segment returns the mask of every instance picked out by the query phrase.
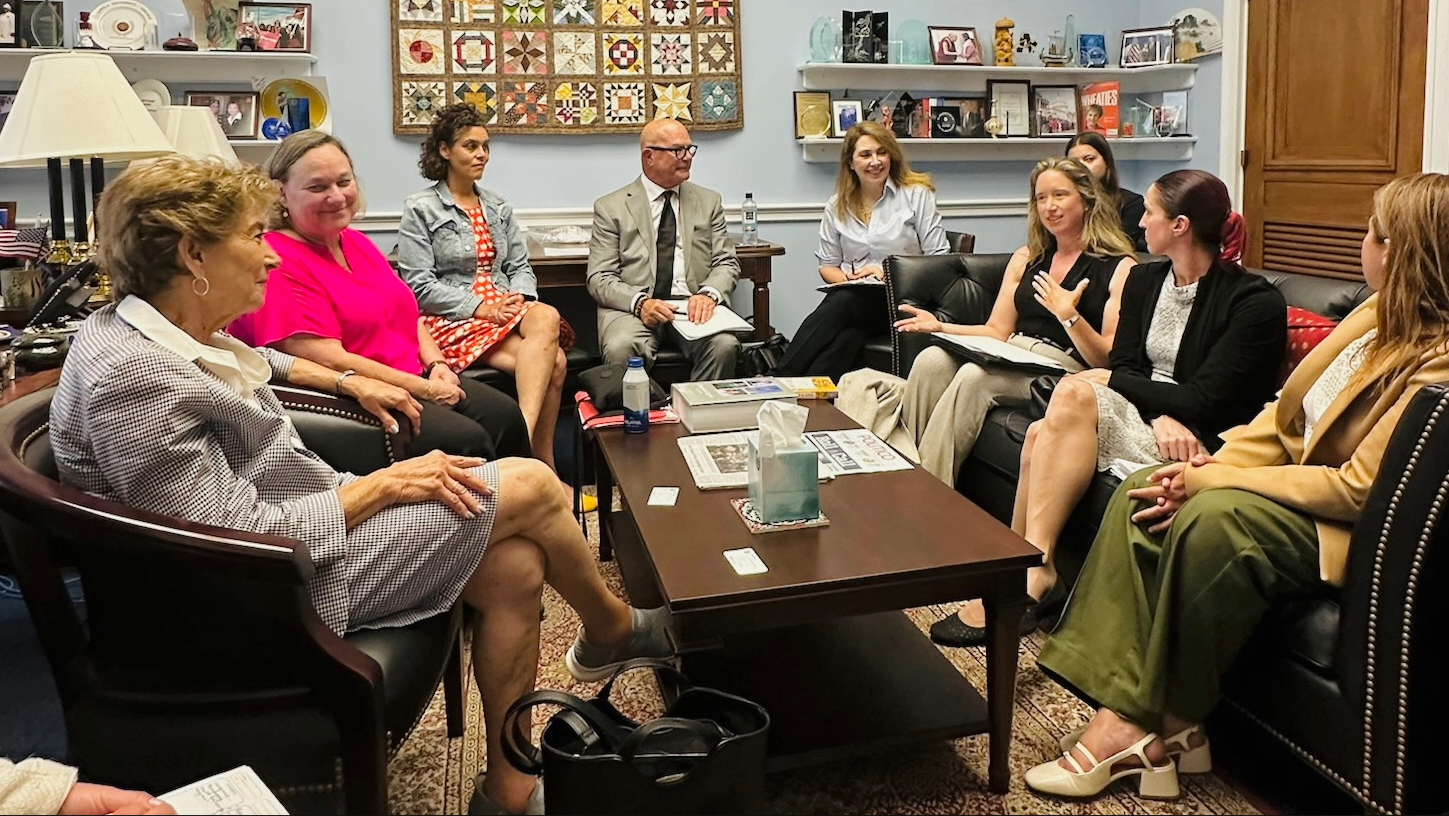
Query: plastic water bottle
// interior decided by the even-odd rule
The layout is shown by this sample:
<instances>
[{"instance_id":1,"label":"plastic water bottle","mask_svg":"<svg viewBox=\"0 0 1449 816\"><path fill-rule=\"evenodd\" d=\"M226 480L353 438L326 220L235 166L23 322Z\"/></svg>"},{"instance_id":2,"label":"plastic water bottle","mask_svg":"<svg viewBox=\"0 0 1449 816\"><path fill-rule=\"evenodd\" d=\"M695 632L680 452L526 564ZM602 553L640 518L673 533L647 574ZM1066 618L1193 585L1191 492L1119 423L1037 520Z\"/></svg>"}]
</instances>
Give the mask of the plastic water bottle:
<instances>
[{"instance_id":1,"label":"plastic water bottle","mask_svg":"<svg viewBox=\"0 0 1449 816\"><path fill-rule=\"evenodd\" d=\"M752 194L747 192L741 208L742 216L742 236L741 245L750 246L759 244L757 218L758 220L758 208Z\"/></svg>"},{"instance_id":2,"label":"plastic water bottle","mask_svg":"<svg viewBox=\"0 0 1449 816\"><path fill-rule=\"evenodd\" d=\"M650 399L649 378L645 371L643 357L629 357L628 368L623 378L623 400L625 416L625 430L629 433L643 433L647 431L649 423Z\"/></svg>"}]
</instances>

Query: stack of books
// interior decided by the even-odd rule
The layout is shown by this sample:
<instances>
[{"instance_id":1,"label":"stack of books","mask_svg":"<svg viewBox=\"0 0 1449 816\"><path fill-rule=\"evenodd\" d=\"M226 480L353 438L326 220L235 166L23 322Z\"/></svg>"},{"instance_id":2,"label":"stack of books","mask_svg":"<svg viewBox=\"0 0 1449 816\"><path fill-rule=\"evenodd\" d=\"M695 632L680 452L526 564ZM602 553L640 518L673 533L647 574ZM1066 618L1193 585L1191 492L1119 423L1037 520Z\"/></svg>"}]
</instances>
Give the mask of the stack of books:
<instances>
[{"instance_id":1,"label":"stack of books","mask_svg":"<svg viewBox=\"0 0 1449 816\"><path fill-rule=\"evenodd\" d=\"M774 378L756 378L683 383L672 385L672 406L687 429L693 433L757 428L758 424L757 415L760 406L769 400L783 400L793 403L797 401L797 393Z\"/></svg>"}]
</instances>

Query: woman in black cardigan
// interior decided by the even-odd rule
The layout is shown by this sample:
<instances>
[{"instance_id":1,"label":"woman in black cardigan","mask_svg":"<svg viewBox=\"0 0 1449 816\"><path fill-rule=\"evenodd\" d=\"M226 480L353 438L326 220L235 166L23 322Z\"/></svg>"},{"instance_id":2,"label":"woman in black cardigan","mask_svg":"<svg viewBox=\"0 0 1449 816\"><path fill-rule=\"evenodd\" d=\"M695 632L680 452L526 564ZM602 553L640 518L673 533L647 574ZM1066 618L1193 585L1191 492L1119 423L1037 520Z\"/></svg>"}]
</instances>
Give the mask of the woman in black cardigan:
<instances>
[{"instance_id":1,"label":"woman in black cardigan","mask_svg":"<svg viewBox=\"0 0 1449 816\"><path fill-rule=\"evenodd\" d=\"M1098 470L1130 471L1217 450L1220 432L1251 419L1273 395L1286 346L1286 304L1280 293L1264 279L1220 258L1221 246L1241 227L1222 181L1201 170L1179 170L1161 177L1147 192L1143 225L1150 251L1168 259L1135 267L1125 284L1116 336L1106 369L1093 369L1068 376L1055 388L1044 419L1030 426L1023 449L1012 527L1046 555L1044 566L1028 572L1028 593L1034 601L1043 598L1057 583L1052 553L1070 514ZM962 636L947 645L963 645L983 640L984 613L976 601L961 609ZM1030 603L1023 624L1024 633L1036 625L1036 603ZM1038 448L1046 455L1032 458Z\"/></svg>"}]
</instances>

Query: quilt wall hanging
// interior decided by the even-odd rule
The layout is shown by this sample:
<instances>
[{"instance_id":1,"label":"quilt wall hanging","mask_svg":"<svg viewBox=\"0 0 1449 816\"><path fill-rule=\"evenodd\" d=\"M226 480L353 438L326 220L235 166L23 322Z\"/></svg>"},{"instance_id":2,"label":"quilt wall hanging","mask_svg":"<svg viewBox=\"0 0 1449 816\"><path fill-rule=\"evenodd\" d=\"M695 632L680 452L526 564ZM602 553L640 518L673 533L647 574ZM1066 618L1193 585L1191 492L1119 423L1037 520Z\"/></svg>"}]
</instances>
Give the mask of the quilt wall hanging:
<instances>
[{"instance_id":1,"label":"quilt wall hanging","mask_svg":"<svg viewBox=\"0 0 1449 816\"><path fill-rule=\"evenodd\" d=\"M722 130L743 128L741 37L738 0L388 0L392 6L395 134L426 134L438 108L458 101L471 102L484 113L494 133L570 133L637 132L649 119L677 118L694 130Z\"/></svg>"}]
</instances>

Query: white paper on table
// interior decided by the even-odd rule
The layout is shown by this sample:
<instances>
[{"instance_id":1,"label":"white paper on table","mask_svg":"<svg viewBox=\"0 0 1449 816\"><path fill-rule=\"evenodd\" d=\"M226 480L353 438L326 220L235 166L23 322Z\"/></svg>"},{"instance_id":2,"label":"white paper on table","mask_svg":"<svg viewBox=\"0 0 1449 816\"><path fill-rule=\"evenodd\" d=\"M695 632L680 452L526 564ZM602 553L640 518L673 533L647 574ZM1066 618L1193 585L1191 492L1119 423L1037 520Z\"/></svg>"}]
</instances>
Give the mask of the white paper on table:
<instances>
[{"instance_id":1,"label":"white paper on table","mask_svg":"<svg viewBox=\"0 0 1449 816\"><path fill-rule=\"evenodd\" d=\"M586 245L543 245L543 255L546 257L587 257L589 253L589 247Z\"/></svg>"},{"instance_id":2,"label":"white paper on table","mask_svg":"<svg viewBox=\"0 0 1449 816\"><path fill-rule=\"evenodd\" d=\"M207 815L214 814L273 814L284 816L288 813L271 791L250 766L243 766L212 776L157 797L173 807L178 813Z\"/></svg>"},{"instance_id":3,"label":"white paper on table","mask_svg":"<svg viewBox=\"0 0 1449 816\"><path fill-rule=\"evenodd\" d=\"M883 287L886 285L884 281L869 275L868 277L849 279L833 283L822 284L816 287L818 291L825 292L836 288L853 287Z\"/></svg>"},{"instance_id":4,"label":"white paper on table","mask_svg":"<svg viewBox=\"0 0 1449 816\"><path fill-rule=\"evenodd\" d=\"M753 327L727 306L717 305L710 320L700 324L692 323L686 314L679 314L687 311L687 300L668 300L667 302L676 312L673 322L674 327L686 340L696 340L723 332L753 332Z\"/></svg>"}]
</instances>

